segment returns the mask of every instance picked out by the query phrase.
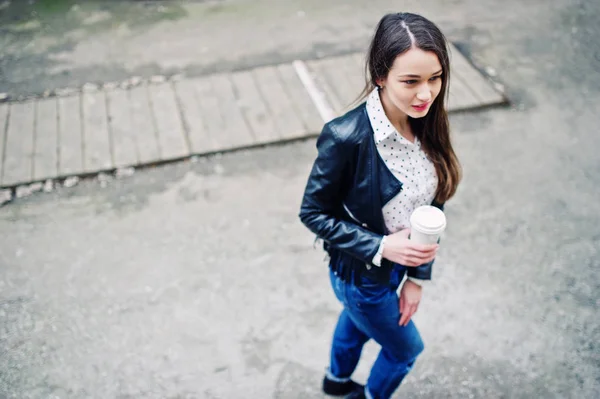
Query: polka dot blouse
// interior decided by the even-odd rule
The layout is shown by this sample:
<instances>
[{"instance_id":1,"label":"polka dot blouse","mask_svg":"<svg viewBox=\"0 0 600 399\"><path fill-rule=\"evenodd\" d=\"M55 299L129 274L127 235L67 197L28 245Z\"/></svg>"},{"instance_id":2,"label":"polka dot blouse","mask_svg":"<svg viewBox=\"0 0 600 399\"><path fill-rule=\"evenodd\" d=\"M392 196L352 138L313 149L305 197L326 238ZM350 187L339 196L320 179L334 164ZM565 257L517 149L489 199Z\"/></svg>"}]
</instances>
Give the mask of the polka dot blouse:
<instances>
[{"instance_id":1,"label":"polka dot blouse","mask_svg":"<svg viewBox=\"0 0 600 399\"><path fill-rule=\"evenodd\" d=\"M392 233L410 227L409 218L414 209L423 205L430 205L434 198L438 182L437 175L433 164L422 150L420 141L415 137L414 144L399 134L390 122L384 112L378 90L374 90L368 97L366 105L368 114L374 133L374 137L378 152L386 165L396 178L403 183L402 191L386 204L383 208L384 221L388 230Z\"/></svg>"}]
</instances>

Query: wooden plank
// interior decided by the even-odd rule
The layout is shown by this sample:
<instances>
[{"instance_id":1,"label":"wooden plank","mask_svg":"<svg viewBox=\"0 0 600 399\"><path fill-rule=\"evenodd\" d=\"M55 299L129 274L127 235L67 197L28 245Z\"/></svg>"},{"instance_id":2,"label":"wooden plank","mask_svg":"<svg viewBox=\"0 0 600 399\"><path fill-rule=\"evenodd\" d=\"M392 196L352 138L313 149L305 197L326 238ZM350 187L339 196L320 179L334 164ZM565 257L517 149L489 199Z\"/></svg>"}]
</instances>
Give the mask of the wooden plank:
<instances>
[{"instance_id":1,"label":"wooden plank","mask_svg":"<svg viewBox=\"0 0 600 399\"><path fill-rule=\"evenodd\" d=\"M174 88L182 113L183 123L187 132L190 143L190 149L192 153L197 154L208 153L215 150L213 142L208 135L203 118L200 112L200 105L196 90L194 85L198 79L193 80L179 81L174 83ZM201 79L207 80L205 77Z\"/></svg>"},{"instance_id":2,"label":"wooden plank","mask_svg":"<svg viewBox=\"0 0 600 399\"><path fill-rule=\"evenodd\" d=\"M8 127L6 135L4 166L2 181L2 186L9 186L23 183L30 182L32 178L32 158L34 142L35 102L30 101L22 103L11 103Z\"/></svg>"},{"instance_id":3,"label":"wooden plank","mask_svg":"<svg viewBox=\"0 0 600 399\"><path fill-rule=\"evenodd\" d=\"M238 104L255 137L256 143L262 143L276 142L281 138L274 125L271 116L254 80L251 72L239 72L231 75L232 80L238 96Z\"/></svg>"},{"instance_id":4,"label":"wooden plank","mask_svg":"<svg viewBox=\"0 0 600 399\"><path fill-rule=\"evenodd\" d=\"M5 145L4 147L5 142L7 127L9 116L9 104L0 104L0 185L1 187L3 172L4 156L5 150L4 152Z\"/></svg>"},{"instance_id":5,"label":"wooden plank","mask_svg":"<svg viewBox=\"0 0 600 399\"><path fill-rule=\"evenodd\" d=\"M35 144L33 166L33 180L39 180L53 178L58 175L58 102L56 98L49 98L37 100L35 136L34 141Z\"/></svg>"},{"instance_id":6,"label":"wooden plank","mask_svg":"<svg viewBox=\"0 0 600 399\"><path fill-rule=\"evenodd\" d=\"M298 115L294 105L288 96L280 80L276 67L265 67L253 70L253 73L263 98L271 112L272 117L280 136L285 139L290 139L300 137L305 134L305 129Z\"/></svg>"},{"instance_id":7,"label":"wooden plank","mask_svg":"<svg viewBox=\"0 0 600 399\"><path fill-rule=\"evenodd\" d=\"M80 94L78 93L72 96L62 97L58 97L59 131L58 139L59 145L59 157L58 168L59 176L64 176L78 174L83 172L82 134L81 129L81 103Z\"/></svg>"},{"instance_id":8,"label":"wooden plank","mask_svg":"<svg viewBox=\"0 0 600 399\"><path fill-rule=\"evenodd\" d=\"M291 64L282 64L277 67L284 88L288 96L294 104L303 123L305 128L308 133L317 133L322 129L323 121L319 115L318 111L315 106L299 78L296 72Z\"/></svg>"},{"instance_id":9,"label":"wooden plank","mask_svg":"<svg viewBox=\"0 0 600 399\"><path fill-rule=\"evenodd\" d=\"M469 88L482 105L494 104L504 102L503 96L492 88L488 80L484 78L454 46L451 46L451 66L453 69L454 76L458 76Z\"/></svg>"},{"instance_id":10,"label":"wooden plank","mask_svg":"<svg viewBox=\"0 0 600 399\"><path fill-rule=\"evenodd\" d=\"M224 130L219 136L219 143L222 149L231 148L238 148L244 146L255 144L255 137L247 120L242 111L240 104L239 94L233 83L232 76L227 74L212 75L211 82L213 90L212 95L216 96L218 100L221 118Z\"/></svg>"},{"instance_id":11,"label":"wooden plank","mask_svg":"<svg viewBox=\"0 0 600 399\"><path fill-rule=\"evenodd\" d=\"M364 79L365 68L366 62L366 54L364 53L354 53L350 56L354 63L354 64L358 66L362 76L363 76L363 81Z\"/></svg>"},{"instance_id":12,"label":"wooden plank","mask_svg":"<svg viewBox=\"0 0 600 399\"><path fill-rule=\"evenodd\" d=\"M82 113L83 135L83 157L84 171L87 173L92 173L113 168L110 138L108 128L108 116L106 106L106 97L104 91L98 91L94 92L86 92L82 93Z\"/></svg>"},{"instance_id":13,"label":"wooden plank","mask_svg":"<svg viewBox=\"0 0 600 399\"><path fill-rule=\"evenodd\" d=\"M161 159L159 149L156 130L152 113L150 109L150 104L147 87L144 85L133 88L129 91L130 108L131 116L131 128L135 135L135 140L137 144L138 159L140 163L145 164L159 161Z\"/></svg>"},{"instance_id":14,"label":"wooden plank","mask_svg":"<svg viewBox=\"0 0 600 399\"><path fill-rule=\"evenodd\" d=\"M326 100L334 111L339 115L344 108L343 101L340 97L339 93L334 89L335 85L331 81L331 77L327 72L326 68L321 67L323 66L322 61L309 61L305 63L311 72L311 75L317 86L325 96Z\"/></svg>"},{"instance_id":15,"label":"wooden plank","mask_svg":"<svg viewBox=\"0 0 600 399\"><path fill-rule=\"evenodd\" d=\"M106 92L108 108L108 125L111 138L113 163L116 168L135 165L139 162L138 150L136 140L136 134L133 128L132 115L130 108L130 101L128 91L119 89L117 90L109 90Z\"/></svg>"},{"instance_id":16,"label":"wooden plank","mask_svg":"<svg viewBox=\"0 0 600 399\"><path fill-rule=\"evenodd\" d=\"M161 158L163 160L175 159L184 157L189 155L189 150L186 136L180 116L179 109L176 102L175 94L170 83L162 83L148 85L150 96L151 109L156 123L157 135Z\"/></svg>"},{"instance_id":17,"label":"wooden plank","mask_svg":"<svg viewBox=\"0 0 600 399\"><path fill-rule=\"evenodd\" d=\"M214 90L211 77L190 80L190 84L193 89L195 98L197 99L199 113L206 129L206 141L207 147L214 151L229 148L227 144L236 143L228 137L231 133L227 129L223 112L227 113L227 107L221 109L219 97L223 97L223 91L227 91L227 87L221 87L220 90ZM242 118L237 107L233 101L229 106L230 114L230 118L237 119ZM224 86L220 81L216 83ZM230 84L227 80L225 84Z\"/></svg>"},{"instance_id":18,"label":"wooden plank","mask_svg":"<svg viewBox=\"0 0 600 399\"><path fill-rule=\"evenodd\" d=\"M342 58L341 66L345 73L350 84L350 94L349 92L350 97L349 101L351 101L350 106L351 108L361 103L355 103L361 93L365 85L364 66L358 63L354 59L354 55L349 55Z\"/></svg>"},{"instance_id":19,"label":"wooden plank","mask_svg":"<svg viewBox=\"0 0 600 399\"><path fill-rule=\"evenodd\" d=\"M454 111L476 107L483 105L480 100L473 94L460 77L455 74L451 71L449 99L449 102L447 107L449 111Z\"/></svg>"},{"instance_id":20,"label":"wooden plank","mask_svg":"<svg viewBox=\"0 0 600 399\"><path fill-rule=\"evenodd\" d=\"M340 115L349 110L351 105L356 98L360 90L358 82L353 82L347 73L345 65L352 60L348 55L341 57L337 57L327 58L316 62L327 86L335 95L339 101L339 108L335 109Z\"/></svg>"}]
</instances>

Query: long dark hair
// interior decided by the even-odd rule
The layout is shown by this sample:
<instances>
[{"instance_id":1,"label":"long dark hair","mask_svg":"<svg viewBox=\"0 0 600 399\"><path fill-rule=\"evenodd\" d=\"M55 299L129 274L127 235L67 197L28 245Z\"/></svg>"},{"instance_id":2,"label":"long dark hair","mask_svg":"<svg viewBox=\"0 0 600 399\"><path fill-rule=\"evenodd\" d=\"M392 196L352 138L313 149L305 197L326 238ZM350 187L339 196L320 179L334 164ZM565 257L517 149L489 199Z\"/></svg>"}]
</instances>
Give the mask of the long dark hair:
<instances>
[{"instance_id":1,"label":"long dark hair","mask_svg":"<svg viewBox=\"0 0 600 399\"><path fill-rule=\"evenodd\" d=\"M424 51L430 51L436 54L442 67L442 84L440 93L435 100L426 116L422 118L409 118L409 122L415 136L421 141L423 150L435 165L439 181L435 198L437 202L443 203L452 197L455 193L462 174L460 165L451 143L448 117L445 106L450 72L447 42L439 28L429 20L419 15L408 13L386 14L378 24L367 54L365 69L366 85L358 99L364 99L377 85L377 79L386 78L397 56L409 50L414 46Z\"/></svg>"}]
</instances>

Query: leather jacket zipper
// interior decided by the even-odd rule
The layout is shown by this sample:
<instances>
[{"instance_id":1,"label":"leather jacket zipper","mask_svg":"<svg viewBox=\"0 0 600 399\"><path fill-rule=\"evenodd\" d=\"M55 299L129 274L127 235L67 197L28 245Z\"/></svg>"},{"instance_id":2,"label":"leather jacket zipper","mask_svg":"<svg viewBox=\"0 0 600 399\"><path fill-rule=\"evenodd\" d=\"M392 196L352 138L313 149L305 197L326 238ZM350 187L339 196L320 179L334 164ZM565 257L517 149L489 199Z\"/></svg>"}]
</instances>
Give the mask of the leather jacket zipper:
<instances>
[{"instance_id":1,"label":"leather jacket zipper","mask_svg":"<svg viewBox=\"0 0 600 399\"><path fill-rule=\"evenodd\" d=\"M365 228L369 228L367 224L365 223L360 222L360 220L358 220L348 208L344 202L343 205L343 206L348 215L358 224Z\"/></svg>"}]
</instances>

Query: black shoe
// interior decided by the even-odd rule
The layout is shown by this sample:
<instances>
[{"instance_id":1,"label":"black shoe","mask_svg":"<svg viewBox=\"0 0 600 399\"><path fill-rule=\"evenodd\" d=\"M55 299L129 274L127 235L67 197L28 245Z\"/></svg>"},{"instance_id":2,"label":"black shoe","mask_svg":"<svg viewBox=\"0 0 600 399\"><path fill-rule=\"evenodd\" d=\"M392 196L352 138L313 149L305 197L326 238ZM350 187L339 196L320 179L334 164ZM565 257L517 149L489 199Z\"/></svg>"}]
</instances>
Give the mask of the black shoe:
<instances>
[{"instance_id":1,"label":"black shoe","mask_svg":"<svg viewBox=\"0 0 600 399\"><path fill-rule=\"evenodd\" d=\"M366 396L364 392L364 389L360 390L358 390L351 393L344 398L346 399L366 399Z\"/></svg>"},{"instance_id":2,"label":"black shoe","mask_svg":"<svg viewBox=\"0 0 600 399\"><path fill-rule=\"evenodd\" d=\"M355 382L351 380L342 383L331 380L324 376L323 383L323 390L325 394L332 396L343 396L351 394L355 392L364 392L364 386ZM361 398L359 395L357 398Z\"/></svg>"}]
</instances>

